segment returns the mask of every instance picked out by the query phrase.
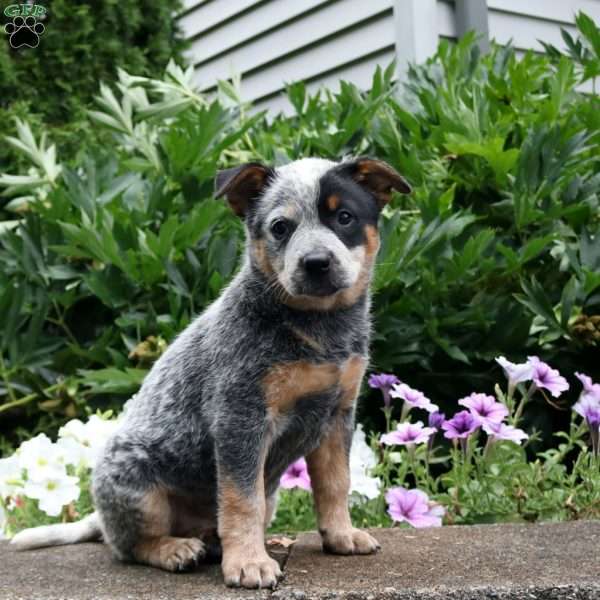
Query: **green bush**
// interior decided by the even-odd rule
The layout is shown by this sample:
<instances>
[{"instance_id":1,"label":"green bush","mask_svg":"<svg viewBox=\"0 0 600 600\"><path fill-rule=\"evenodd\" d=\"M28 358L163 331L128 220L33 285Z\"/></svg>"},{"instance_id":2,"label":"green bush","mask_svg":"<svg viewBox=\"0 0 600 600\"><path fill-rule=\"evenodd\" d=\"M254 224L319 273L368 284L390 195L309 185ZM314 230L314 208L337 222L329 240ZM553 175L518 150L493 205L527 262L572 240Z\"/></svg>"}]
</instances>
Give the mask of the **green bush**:
<instances>
[{"instance_id":1,"label":"green bush","mask_svg":"<svg viewBox=\"0 0 600 600\"><path fill-rule=\"evenodd\" d=\"M600 341L600 228L598 190L600 182L600 102L595 94L581 94L576 87L600 66L600 33L591 21L581 14L577 20L583 37L565 57L549 46L546 56L530 53L519 59L512 48L497 47L481 58L471 36L454 45L443 41L435 58L410 70L408 82L398 90L393 82L393 67L375 72L372 89L365 93L345 82L338 93L326 92L309 97L302 83L291 86L288 95L297 112L269 120L262 115L250 117L232 84L221 84L219 98L211 103L191 90L190 76L171 64L163 80L129 76L121 70L115 88L103 86L88 125L112 135L111 142L85 148L76 169L56 160L54 148L20 121L18 138L8 140L32 166L0 179L10 200L8 208L23 215L3 225L0 237L0 280L1 384L0 427L12 443L33 431L52 428L74 415L119 404L135 391L151 363L179 330L216 295L235 270L242 241L242 227L223 205L212 200L212 179L218 166L254 159L276 164L309 155L339 158L346 154L372 154L395 165L416 187L413 196L395 200L382 217L383 240L375 282L373 363L378 370L391 370L445 404L475 389L489 392L498 372L492 358L503 353L515 360L537 353L566 372L582 370L599 380L598 346ZM549 433L560 413L532 403L524 417ZM378 408L365 402L363 417L380 427Z\"/></svg>"},{"instance_id":2,"label":"green bush","mask_svg":"<svg viewBox=\"0 0 600 600\"><path fill-rule=\"evenodd\" d=\"M45 28L38 48L10 48L8 35L0 35L0 135L13 134L14 129L13 116L41 119L52 128L52 137L62 151L62 156L76 156L82 142L92 143L96 140L95 132L86 121L85 111L97 90L99 81L114 81L118 66L144 76L160 75L171 57L179 57L186 44L177 28L174 16L181 7L181 2L159 3L146 0L123 0L116 2L93 0L74 3L68 0L54 0L43 3L47 10L43 21ZM0 171L12 170L17 158L4 143L0 148Z\"/></svg>"}]
</instances>

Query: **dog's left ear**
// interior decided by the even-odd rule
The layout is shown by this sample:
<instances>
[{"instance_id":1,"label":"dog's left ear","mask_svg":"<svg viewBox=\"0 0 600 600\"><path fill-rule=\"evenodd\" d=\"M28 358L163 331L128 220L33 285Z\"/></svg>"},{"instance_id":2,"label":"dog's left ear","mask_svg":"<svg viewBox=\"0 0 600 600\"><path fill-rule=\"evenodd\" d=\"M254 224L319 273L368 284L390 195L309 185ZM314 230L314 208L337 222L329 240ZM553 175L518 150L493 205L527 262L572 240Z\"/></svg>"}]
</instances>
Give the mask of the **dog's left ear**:
<instances>
[{"instance_id":1,"label":"dog's left ear","mask_svg":"<svg viewBox=\"0 0 600 600\"><path fill-rule=\"evenodd\" d=\"M392 167L386 162L366 157L359 157L341 165L341 168L357 183L374 195L380 210L391 201L392 189L405 194L411 193L411 188L407 181Z\"/></svg>"},{"instance_id":2,"label":"dog's left ear","mask_svg":"<svg viewBox=\"0 0 600 600\"><path fill-rule=\"evenodd\" d=\"M273 170L269 167L257 162L252 162L240 166L218 171L215 180L215 197L218 198L223 196L227 197L228 202L236 214L241 217L245 216L251 203L257 199L267 184L269 179L273 174Z\"/></svg>"}]
</instances>

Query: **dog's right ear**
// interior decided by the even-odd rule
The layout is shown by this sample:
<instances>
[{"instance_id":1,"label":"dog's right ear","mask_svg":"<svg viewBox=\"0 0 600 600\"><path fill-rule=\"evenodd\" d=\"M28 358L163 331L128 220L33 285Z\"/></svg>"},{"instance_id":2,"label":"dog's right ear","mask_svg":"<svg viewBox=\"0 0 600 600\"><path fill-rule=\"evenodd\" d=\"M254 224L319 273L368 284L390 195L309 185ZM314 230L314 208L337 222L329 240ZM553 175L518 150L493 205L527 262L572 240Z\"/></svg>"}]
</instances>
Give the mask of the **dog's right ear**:
<instances>
[{"instance_id":1,"label":"dog's right ear","mask_svg":"<svg viewBox=\"0 0 600 600\"><path fill-rule=\"evenodd\" d=\"M249 207L257 198L265 188L269 180L274 174L274 170L258 162L252 162L240 166L218 171L215 180L215 197L219 197L226 196L229 203L235 213L241 217L245 216Z\"/></svg>"}]
</instances>

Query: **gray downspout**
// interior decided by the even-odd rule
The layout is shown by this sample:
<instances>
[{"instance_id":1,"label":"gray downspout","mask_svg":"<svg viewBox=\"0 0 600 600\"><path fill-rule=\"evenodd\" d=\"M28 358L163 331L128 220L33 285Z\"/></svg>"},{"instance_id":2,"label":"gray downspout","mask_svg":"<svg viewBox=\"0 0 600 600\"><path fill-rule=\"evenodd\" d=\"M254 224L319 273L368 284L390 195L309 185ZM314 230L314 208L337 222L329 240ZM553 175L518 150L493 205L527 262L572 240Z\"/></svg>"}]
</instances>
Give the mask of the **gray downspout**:
<instances>
[{"instance_id":1,"label":"gray downspout","mask_svg":"<svg viewBox=\"0 0 600 600\"><path fill-rule=\"evenodd\" d=\"M482 53L487 53L490 49L489 31L488 22L488 10L486 0L455 0L455 14L457 33L459 37L472 30L475 30L478 36L478 44Z\"/></svg>"}]
</instances>

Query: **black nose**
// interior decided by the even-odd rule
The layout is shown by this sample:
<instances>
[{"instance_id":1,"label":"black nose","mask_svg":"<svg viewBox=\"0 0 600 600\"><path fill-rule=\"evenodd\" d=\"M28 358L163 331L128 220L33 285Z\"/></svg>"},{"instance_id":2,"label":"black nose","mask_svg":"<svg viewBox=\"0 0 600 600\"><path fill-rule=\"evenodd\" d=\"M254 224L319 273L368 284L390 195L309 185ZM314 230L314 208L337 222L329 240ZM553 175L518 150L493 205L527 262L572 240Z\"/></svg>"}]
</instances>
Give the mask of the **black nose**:
<instances>
[{"instance_id":1,"label":"black nose","mask_svg":"<svg viewBox=\"0 0 600 600\"><path fill-rule=\"evenodd\" d=\"M312 252L303 257L302 261L304 267L309 274L318 274L325 273L329 270L331 262L331 257L329 253L320 251L316 252Z\"/></svg>"}]
</instances>

